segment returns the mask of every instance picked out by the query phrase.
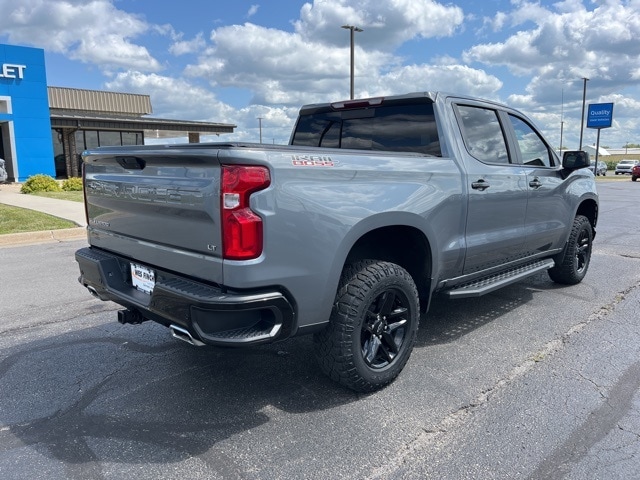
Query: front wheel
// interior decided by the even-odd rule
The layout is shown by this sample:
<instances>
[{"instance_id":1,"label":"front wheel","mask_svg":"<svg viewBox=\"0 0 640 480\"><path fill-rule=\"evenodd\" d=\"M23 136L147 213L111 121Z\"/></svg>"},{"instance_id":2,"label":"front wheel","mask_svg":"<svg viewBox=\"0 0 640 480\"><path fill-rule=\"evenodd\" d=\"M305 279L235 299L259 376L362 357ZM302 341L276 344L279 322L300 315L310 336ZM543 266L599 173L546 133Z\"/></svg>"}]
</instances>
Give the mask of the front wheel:
<instances>
[{"instance_id":1,"label":"front wheel","mask_svg":"<svg viewBox=\"0 0 640 480\"><path fill-rule=\"evenodd\" d=\"M635 180L636 182L638 177L634 176L633 176L632 175L631 180L635 182Z\"/></svg>"},{"instance_id":2,"label":"front wheel","mask_svg":"<svg viewBox=\"0 0 640 480\"><path fill-rule=\"evenodd\" d=\"M388 262L367 260L348 265L343 270L329 324L324 330L314 335L315 353L321 368L330 378L355 391L368 392L377 390L392 382L399 374L408 360L414 345L419 319L419 303L417 290L414 281L407 271L395 264Z\"/></svg>"},{"instance_id":3,"label":"front wheel","mask_svg":"<svg viewBox=\"0 0 640 480\"><path fill-rule=\"evenodd\" d=\"M549 276L554 282L563 284L572 285L580 283L586 274L590 263L590 259L592 251L593 231L590 221L585 216L579 215L575 217L570 235L561 261L548 271Z\"/></svg>"}]
</instances>

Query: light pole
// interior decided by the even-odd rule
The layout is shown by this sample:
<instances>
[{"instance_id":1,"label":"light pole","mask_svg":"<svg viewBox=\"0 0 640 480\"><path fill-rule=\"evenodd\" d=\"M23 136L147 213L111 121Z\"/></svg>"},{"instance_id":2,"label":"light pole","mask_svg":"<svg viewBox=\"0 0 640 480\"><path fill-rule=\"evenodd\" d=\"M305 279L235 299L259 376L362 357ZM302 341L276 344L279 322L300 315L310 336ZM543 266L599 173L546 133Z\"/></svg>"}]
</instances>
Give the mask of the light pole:
<instances>
[{"instance_id":1,"label":"light pole","mask_svg":"<svg viewBox=\"0 0 640 480\"><path fill-rule=\"evenodd\" d=\"M257 118L259 121L259 143L262 144L262 121L263 117L257 117Z\"/></svg>"},{"instance_id":2,"label":"light pole","mask_svg":"<svg viewBox=\"0 0 640 480\"><path fill-rule=\"evenodd\" d=\"M344 25L340 28L342 28L350 30L350 99L354 99L354 32L361 32L364 30L352 25Z\"/></svg>"},{"instance_id":3,"label":"light pole","mask_svg":"<svg viewBox=\"0 0 640 480\"><path fill-rule=\"evenodd\" d=\"M582 111L581 123L580 138L579 149L577 150L582 150L583 137L584 121L585 104L586 96L586 84L589 79L585 77L583 77L583 90Z\"/></svg>"},{"instance_id":4,"label":"light pole","mask_svg":"<svg viewBox=\"0 0 640 480\"><path fill-rule=\"evenodd\" d=\"M564 123L563 119L564 99L563 89L562 88L561 97L561 119L560 140L560 144L559 148L560 156L562 157L563 152L562 154L563 133L563 129Z\"/></svg>"}]
</instances>

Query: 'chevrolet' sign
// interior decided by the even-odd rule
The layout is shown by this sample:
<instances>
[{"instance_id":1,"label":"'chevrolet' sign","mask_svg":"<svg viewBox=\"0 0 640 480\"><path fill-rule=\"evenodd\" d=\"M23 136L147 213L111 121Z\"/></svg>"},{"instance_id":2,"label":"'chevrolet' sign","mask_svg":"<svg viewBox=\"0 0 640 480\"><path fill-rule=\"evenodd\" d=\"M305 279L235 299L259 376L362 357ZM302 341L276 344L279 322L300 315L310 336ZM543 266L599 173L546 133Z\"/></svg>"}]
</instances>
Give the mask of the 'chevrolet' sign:
<instances>
[{"instance_id":1,"label":"'chevrolet' sign","mask_svg":"<svg viewBox=\"0 0 640 480\"><path fill-rule=\"evenodd\" d=\"M0 78L17 79L24 79L24 70L26 69L26 65L12 64L2 64L2 68L0 70Z\"/></svg>"}]
</instances>

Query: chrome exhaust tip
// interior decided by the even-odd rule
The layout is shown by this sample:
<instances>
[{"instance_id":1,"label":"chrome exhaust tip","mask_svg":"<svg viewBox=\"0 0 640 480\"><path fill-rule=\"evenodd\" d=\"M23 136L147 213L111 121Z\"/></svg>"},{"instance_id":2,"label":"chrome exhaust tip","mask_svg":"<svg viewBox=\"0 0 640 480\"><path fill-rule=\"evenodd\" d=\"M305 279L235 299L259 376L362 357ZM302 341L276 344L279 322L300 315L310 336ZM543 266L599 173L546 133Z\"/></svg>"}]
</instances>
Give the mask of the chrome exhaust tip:
<instances>
[{"instance_id":1,"label":"chrome exhaust tip","mask_svg":"<svg viewBox=\"0 0 640 480\"><path fill-rule=\"evenodd\" d=\"M199 340L195 339L188 330L173 324L169 326L169 327L174 338L184 341L194 346L204 346L205 344Z\"/></svg>"},{"instance_id":2,"label":"chrome exhaust tip","mask_svg":"<svg viewBox=\"0 0 640 480\"><path fill-rule=\"evenodd\" d=\"M100 296L95 288L91 286L86 286L87 290L89 291L91 295L98 299L101 299Z\"/></svg>"}]
</instances>

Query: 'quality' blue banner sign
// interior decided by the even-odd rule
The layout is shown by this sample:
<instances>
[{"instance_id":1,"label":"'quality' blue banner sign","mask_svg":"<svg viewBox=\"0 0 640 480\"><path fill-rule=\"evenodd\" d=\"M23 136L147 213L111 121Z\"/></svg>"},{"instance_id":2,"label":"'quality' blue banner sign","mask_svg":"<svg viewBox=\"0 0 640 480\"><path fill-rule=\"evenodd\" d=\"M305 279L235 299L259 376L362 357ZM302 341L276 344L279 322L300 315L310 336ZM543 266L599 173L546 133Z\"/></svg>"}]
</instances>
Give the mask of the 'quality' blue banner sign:
<instances>
[{"instance_id":1,"label":"'quality' blue banner sign","mask_svg":"<svg viewBox=\"0 0 640 480\"><path fill-rule=\"evenodd\" d=\"M613 103L602 103L600 104L589 104L588 109L587 128L609 128L612 124Z\"/></svg>"}]
</instances>

